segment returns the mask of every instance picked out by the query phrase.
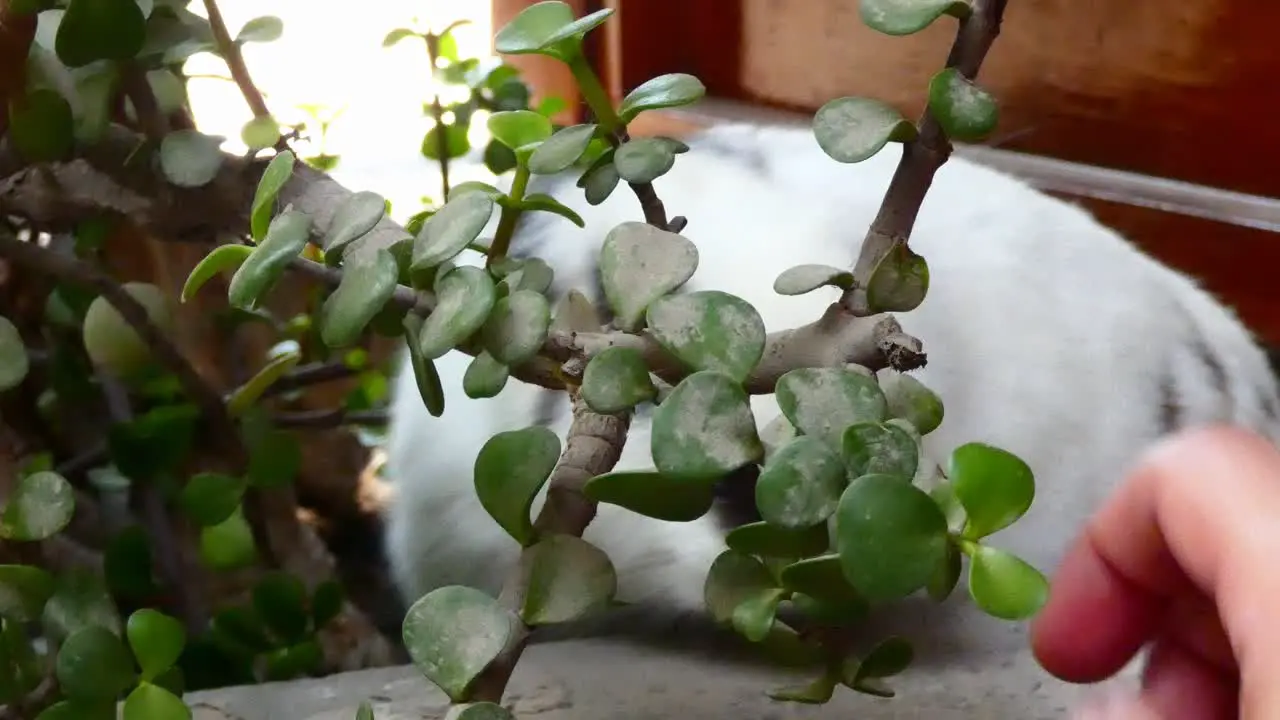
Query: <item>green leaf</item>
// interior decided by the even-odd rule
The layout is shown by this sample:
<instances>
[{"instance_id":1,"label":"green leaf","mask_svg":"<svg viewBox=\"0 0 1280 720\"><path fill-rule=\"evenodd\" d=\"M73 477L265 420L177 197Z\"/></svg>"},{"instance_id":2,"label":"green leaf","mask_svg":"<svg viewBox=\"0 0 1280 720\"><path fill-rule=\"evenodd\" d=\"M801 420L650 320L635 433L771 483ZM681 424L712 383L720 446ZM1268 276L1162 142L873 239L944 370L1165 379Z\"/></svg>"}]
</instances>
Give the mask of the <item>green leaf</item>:
<instances>
[{"instance_id":1,"label":"green leaf","mask_svg":"<svg viewBox=\"0 0 1280 720\"><path fill-rule=\"evenodd\" d=\"M447 272L437 283L437 306L426 319L421 332L419 348L425 358L433 360L442 356L478 331L484 324L496 302L496 289L491 276L484 269L472 266L459 266Z\"/></svg>"},{"instance_id":2,"label":"green leaf","mask_svg":"<svg viewBox=\"0 0 1280 720\"><path fill-rule=\"evenodd\" d=\"M251 150L259 150L274 146L279 140L281 136L281 128L279 122L272 116L266 115L252 118L241 127L241 141Z\"/></svg>"},{"instance_id":3,"label":"green leaf","mask_svg":"<svg viewBox=\"0 0 1280 720\"><path fill-rule=\"evenodd\" d=\"M528 162L528 167L531 173L545 175L555 174L568 169L584 154L598 127L596 124L581 124L563 128L555 132L532 153Z\"/></svg>"},{"instance_id":4,"label":"green leaf","mask_svg":"<svg viewBox=\"0 0 1280 720\"><path fill-rule=\"evenodd\" d=\"M998 124L999 110L995 97L968 79L955 68L947 68L934 75L929 84L928 104L931 112L949 137L962 142L978 142L988 137Z\"/></svg>"},{"instance_id":5,"label":"green leaf","mask_svg":"<svg viewBox=\"0 0 1280 720\"><path fill-rule=\"evenodd\" d=\"M839 457L822 441L809 436L799 436L784 445L771 457L758 478L755 490L755 501L763 520L778 527L790 529L801 529L822 523L835 511L845 484L845 472Z\"/></svg>"},{"instance_id":6,"label":"green leaf","mask_svg":"<svg viewBox=\"0 0 1280 720\"><path fill-rule=\"evenodd\" d=\"M425 407L433 417L441 417L445 406L445 398L440 377L433 361L425 357L421 350L421 330L425 321L421 316L411 312L405 316L404 325L407 346L416 384Z\"/></svg>"},{"instance_id":7,"label":"green leaf","mask_svg":"<svg viewBox=\"0 0 1280 720\"><path fill-rule=\"evenodd\" d=\"M762 318L752 305L739 297L721 291L705 290L660 297L647 307L646 320L651 336L669 352L693 370L713 370L744 383L763 355L767 334Z\"/></svg>"},{"instance_id":8,"label":"green leaf","mask_svg":"<svg viewBox=\"0 0 1280 720\"><path fill-rule=\"evenodd\" d=\"M599 264L604 292L620 329L629 332L636 331L650 303L684 285L693 275L698 265L699 255L695 245L679 234L659 229L645 223L629 221L620 224L610 231L603 242Z\"/></svg>"},{"instance_id":9,"label":"green leaf","mask_svg":"<svg viewBox=\"0 0 1280 720\"><path fill-rule=\"evenodd\" d=\"M514 720L515 716L503 706L488 702L481 702L457 706L457 714L452 716L450 720Z\"/></svg>"},{"instance_id":10,"label":"green leaf","mask_svg":"<svg viewBox=\"0 0 1280 720\"><path fill-rule=\"evenodd\" d=\"M956 448L951 455L947 474L956 496L966 513L968 518L963 534L967 539L978 540L1009 526L1027 512L1033 502L1035 491L1034 475L1030 467L1016 455L1001 449L981 443L972 442Z\"/></svg>"},{"instance_id":11,"label":"green leaf","mask_svg":"<svg viewBox=\"0 0 1280 720\"><path fill-rule=\"evenodd\" d=\"M485 194L479 193L467 193L460 196L455 196L427 221L415 240L411 271L427 270L455 257L477 238L491 217L495 202Z\"/></svg>"},{"instance_id":12,"label":"green leaf","mask_svg":"<svg viewBox=\"0 0 1280 720\"><path fill-rule=\"evenodd\" d=\"M502 390L510 376L510 368L497 360L486 351L481 351L469 364L464 374L463 381L464 394L473 399L491 398L497 396Z\"/></svg>"},{"instance_id":13,"label":"green leaf","mask_svg":"<svg viewBox=\"0 0 1280 720\"><path fill-rule=\"evenodd\" d=\"M104 553L103 573L108 589L119 598L135 601L150 600L159 587L153 568L153 557L150 537L141 525L131 524L118 532L110 541Z\"/></svg>"},{"instance_id":14,"label":"green leaf","mask_svg":"<svg viewBox=\"0 0 1280 720\"><path fill-rule=\"evenodd\" d=\"M74 118L71 106L65 98L55 90L42 88L27 93L24 101L14 97L9 104L9 136L15 150L26 160L33 163L60 161L72 152L75 142Z\"/></svg>"},{"instance_id":15,"label":"green leaf","mask_svg":"<svg viewBox=\"0 0 1280 720\"><path fill-rule=\"evenodd\" d=\"M714 371L699 371L688 376L676 386L653 413L650 453L659 472L692 481L712 483L733 470L762 459L763 447L758 437L754 417L745 391L727 376Z\"/></svg>"},{"instance_id":16,"label":"green leaf","mask_svg":"<svg viewBox=\"0 0 1280 720\"><path fill-rule=\"evenodd\" d=\"M537 211L548 212L564 217L580 227L585 227L585 222L580 215L548 194L536 193L527 196L516 202L509 202L505 203L522 211Z\"/></svg>"},{"instance_id":17,"label":"green leaf","mask_svg":"<svg viewBox=\"0 0 1280 720\"><path fill-rule=\"evenodd\" d=\"M98 144L110 123L114 101L119 87L120 77L119 66L113 63L95 63L72 72L79 101L78 107L72 108L75 124L75 139L87 145ZM172 81L178 80L170 71L154 71ZM179 80L177 90L185 101L185 88ZM160 83L153 83L153 89L160 98ZM147 79L153 79L150 72Z\"/></svg>"},{"instance_id":18,"label":"green leaf","mask_svg":"<svg viewBox=\"0 0 1280 720\"><path fill-rule=\"evenodd\" d=\"M386 248L379 248L347 262L338 287L326 299L320 311L319 330L322 343L331 348L348 347L358 342L366 327L391 299L398 285L399 268L395 258Z\"/></svg>"},{"instance_id":19,"label":"green leaf","mask_svg":"<svg viewBox=\"0 0 1280 720\"><path fill-rule=\"evenodd\" d=\"M881 475L865 475L852 481L843 494L836 514L836 544L845 576L859 593L873 603L900 599L926 585L945 558L949 541L945 519L935 503L927 494L897 476Z\"/></svg>"},{"instance_id":20,"label":"green leaf","mask_svg":"<svg viewBox=\"0 0 1280 720\"><path fill-rule=\"evenodd\" d=\"M276 154L267 165L257 185L251 211L251 237L256 242L262 242L264 236L268 233L277 197L292 175L296 161L294 153L288 149Z\"/></svg>"},{"instance_id":21,"label":"green leaf","mask_svg":"<svg viewBox=\"0 0 1280 720\"><path fill-rule=\"evenodd\" d=\"M879 684L878 680L899 674L909 666L914 657L914 651L910 643L902 637L892 636L877 644L860 662L852 659L846 662L842 670L842 681L851 688L858 691L891 698L895 693Z\"/></svg>"},{"instance_id":22,"label":"green leaf","mask_svg":"<svg viewBox=\"0 0 1280 720\"><path fill-rule=\"evenodd\" d=\"M908 312L915 309L924 301L929 285L929 271L925 258L916 254L903 242L896 242L875 268L868 282L867 293L868 303L875 312Z\"/></svg>"},{"instance_id":23,"label":"green leaf","mask_svg":"<svg viewBox=\"0 0 1280 720\"><path fill-rule=\"evenodd\" d=\"M266 678L267 682L292 680L301 676L318 672L323 659L323 652L313 637L294 644L277 648L268 653L266 657Z\"/></svg>"},{"instance_id":24,"label":"green leaf","mask_svg":"<svg viewBox=\"0 0 1280 720\"><path fill-rule=\"evenodd\" d=\"M937 602L943 602L948 598L958 582L962 571L962 564L961 553L954 543L948 543L946 559L938 568L926 587L929 597Z\"/></svg>"},{"instance_id":25,"label":"green leaf","mask_svg":"<svg viewBox=\"0 0 1280 720\"><path fill-rule=\"evenodd\" d=\"M451 160L465 156L471 150L471 144L467 126L453 124L444 126L436 125L430 128L423 138L420 148L421 155L432 161ZM443 132L443 143L441 136Z\"/></svg>"},{"instance_id":26,"label":"green leaf","mask_svg":"<svg viewBox=\"0 0 1280 720\"><path fill-rule=\"evenodd\" d=\"M147 72L146 78L157 100L157 105L161 113L170 114L181 111L185 106L188 99L184 82L168 69L158 69Z\"/></svg>"},{"instance_id":27,"label":"green leaf","mask_svg":"<svg viewBox=\"0 0 1280 720\"><path fill-rule=\"evenodd\" d=\"M823 105L814 115L813 128L818 144L828 156L841 163L859 163L877 154L888 142L906 142L916 138L917 128L895 109L884 103L873 99L853 97L844 97L832 100Z\"/></svg>"},{"instance_id":28,"label":"green leaf","mask_svg":"<svg viewBox=\"0 0 1280 720\"><path fill-rule=\"evenodd\" d=\"M122 720L190 720L193 712L182 699L159 685L142 682L125 699L122 709Z\"/></svg>"},{"instance_id":29,"label":"green leaf","mask_svg":"<svg viewBox=\"0 0 1280 720\"><path fill-rule=\"evenodd\" d=\"M511 635L519 626L519 618L480 590L460 586L447 586L429 592L410 607L403 623L403 642L416 667L455 703L465 701L472 682L498 657Z\"/></svg>"},{"instance_id":30,"label":"green leaf","mask_svg":"<svg viewBox=\"0 0 1280 720\"><path fill-rule=\"evenodd\" d=\"M39 541L49 538L61 531L70 521L75 509L75 499L72 487L62 476L54 472L40 471L20 479L0 518L0 536L10 541Z\"/></svg>"},{"instance_id":31,"label":"green leaf","mask_svg":"<svg viewBox=\"0 0 1280 720\"><path fill-rule=\"evenodd\" d=\"M840 449L845 428L857 422L879 422L885 419L887 412L887 402L874 377L844 368L802 368L785 373L776 384L775 395L780 408L789 421L804 434L818 437L834 449Z\"/></svg>"},{"instance_id":32,"label":"green leaf","mask_svg":"<svg viewBox=\"0 0 1280 720\"><path fill-rule=\"evenodd\" d=\"M55 583L53 576L41 568L25 565L0 565L0 616L21 622L28 622L39 619L45 605L54 593Z\"/></svg>"},{"instance_id":33,"label":"green leaf","mask_svg":"<svg viewBox=\"0 0 1280 720\"><path fill-rule=\"evenodd\" d=\"M624 124L629 123L642 112L652 110L690 105L704 97L706 89L702 82L695 76L683 73L672 73L663 75L650 79L634 89L624 97L618 109L618 115Z\"/></svg>"},{"instance_id":34,"label":"green leaf","mask_svg":"<svg viewBox=\"0 0 1280 720\"><path fill-rule=\"evenodd\" d=\"M268 428L247 439L250 455L246 478L253 487L265 489L285 487L293 483L301 469L302 459L302 448L297 438L291 431L275 428Z\"/></svg>"},{"instance_id":35,"label":"green leaf","mask_svg":"<svg viewBox=\"0 0 1280 720\"><path fill-rule=\"evenodd\" d=\"M770 692L769 696L773 699L781 701L820 705L830 701L838 684L837 679L832 673L825 673L806 685L784 688Z\"/></svg>"},{"instance_id":36,"label":"green leaf","mask_svg":"<svg viewBox=\"0 0 1280 720\"><path fill-rule=\"evenodd\" d=\"M55 592L45 605L41 620L46 635L54 642L62 642L72 634L84 628L93 627L105 628L110 632L119 633L122 625L116 605L101 576L88 570L74 570L61 573L55 580Z\"/></svg>"},{"instance_id":37,"label":"green leaf","mask_svg":"<svg viewBox=\"0 0 1280 720\"><path fill-rule=\"evenodd\" d=\"M551 121L541 114L527 110L514 110L492 113L487 122L487 127L494 138L513 151L520 151L549 139L553 131Z\"/></svg>"},{"instance_id":38,"label":"green leaf","mask_svg":"<svg viewBox=\"0 0 1280 720\"><path fill-rule=\"evenodd\" d=\"M641 352L633 348L621 347L609 347L599 353L590 360L584 372L581 388L582 398L593 411L603 414L613 414L623 412L642 402L656 399L657 390L651 378Z\"/></svg>"},{"instance_id":39,"label":"green leaf","mask_svg":"<svg viewBox=\"0 0 1280 720\"><path fill-rule=\"evenodd\" d=\"M133 613L126 623L126 637L141 670L142 681L154 681L176 664L186 643L186 633L181 623L174 618L152 609L144 608Z\"/></svg>"},{"instance_id":40,"label":"green leaf","mask_svg":"<svg viewBox=\"0 0 1280 720\"><path fill-rule=\"evenodd\" d=\"M861 619L869 610L869 604L850 584L844 576L839 554L830 553L800 560L785 567L780 574L780 579L784 587L793 592L803 594L823 603L839 613L841 620L845 623Z\"/></svg>"},{"instance_id":41,"label":"green leaf","mask_svg":"<svg viewBox=\"0 0 1280 720\"><path fill-rule=\"evenodd\" d=\"M510 366L518 365L534 357L545 343L551 320L551 307L545 296L532 290L517 290L497 301L482 328L480 337L484 347L496 360Z\"/></svg>"},{"instance_id":42,"label":"green leaf","mask_svg":"<svg viewBox=\"0 0 1280 720\"><path fill-rule=\"evenodd\" d=\"M533 426L519 430L499 432L486 441L479 453L474 464L474 480L476 492L482 506L507 533L523 546L528 546L536 540L533 526L529 515L532 502L555 468L561 452L561 442L557 434L544 426Z\"/></svg>"},{"instance_id":43,"label":"green leaf","mask_svg":"<svg viewBox=\"0 0 1280 720\"><path fill-rule=\"evenodd\" d=\"M105 701L92 701L62 700L50 706L36 716L36 720L117 720L116 703Z\"/></svg>"},{"instance_id":44,"label":"green leaf","mask_svg":"<svg viewBox=\"0 0 1280 720\"><path fill-rule=\"evenodd\" d=\"M279 279L289 264L300 255L307 244L312 225L312 218L307 214L297 210L287 209L272 220L261 243L240 266L233 275L228 288L228 300L233 307L246 310L253 310Z\"/></svg>"},{"instance_id":45,"label":"green leaf","mask_svg":"<svg viewBox=\"0 0 1280 720\"><path fill-rule=\"evenodd\" d=\"M526 624L534 626L562 623L581 618L594 611L607 608L617 590L617 575L609 558L601 549L578 537L561 534L553 534L545 537L524 552L520 560L529 584L520 615Z\"/></svg>"},{"instance_id":46,"label":"green leaf","mask_svg":"<svg viewBox=\"0 0 1280 720\"><path fill-rule=\"evenodd\" d=\"M289 644L299 643L306 638L308 620L307 605L307 591L301 580L291 574L281 571L273 571L262 579L253 589L253 607L265 623L278 638Z\"/></svg>"},{"instance_id":47,"label":"green leaf","mask_svg":"<svg viewBox=\"0 0 1280 720\"><path fill-rule=\"evenodd\" d=\"M250 20L243 26L237 35L234 42L239 45L247 43L267 43L279 39L283 33L283 22L279 17L269 15L258 17Z\"/></svg>"},{"instance_id":48,"label":"green leaf","mask_svg":"<svg viewBox=\"0 0 1280 720\"><path fill-rule=\"evenodd\" d=\"M216 177L226 158L220 147L225 138L217 135L207 135L196 130L183 129L171 132L163 137L159 150L160 167L166 178L175 185L187 188L204 187Z\"/></svg>"},{"instance_id":49,"label":"green leaf","mask_svg":"<svg viewBox=\"0 0 1280 720\"><path fill-rule=\"evenodd\" d=\"M621 179L613 162L614 152L611 148L586 170L576 183L577 187L582 188L585 192L585 198L589 204L595 206L604 202L617 186Z\"/></svg>"},{"instance_id":50,"label":"green leaf","mask_svg":"<svg viewBox=\"0 0 1280 720\"><path fill-rule=\"evenodd\" d=\"M704 583L704 601L709 613L714 621L721 624L731 623L736 608L749 598L767 593L778 587L766 566L754 557L734 550L726 550L719 555L711 565Z\"/></svg>"},{"instance_id":51,"label":"green leaf","mask_svg":"<svg viewBox=\"0 0 1280 720\"><path fill-rule=\"evenodd\" d=\"M934 392L913 376L903 373L883 373L879 378L880 387L886 398L888 409L888 413L891 417L906 420L922 435L927 435L939 427L944 417L944 406L941 400Z\"/></svg>"},{"instance_id":52,"label":"green leaf","mask_svg":"<svg viewBox=\"0 0 1280 720\"><path fill-rule=\"evenodd\" d=\"M652 471L618 471L594 477L585 484L583 492L587 498L596 502L616 505L645 516L670 522L690 522L704 516L710 509L714 500L714 485L703 482L693 482Z\"/></svg>"},{"instance_id":53,"label":"green leaf","mask_svg":"<svg viewBox=\"0 0 1280 720\"><path fill-rule=\"evenodd\" d=\"M779 603L786 597L786 590L779 588L773 588L748 597L735 608L731 618L733 628L751 642L762 642L773 628Z\"/></svg>"},{"instance_id":54,"label":"green leaf","mask_svg":"<svg viewBox=\"0 0 1280 720\"><path fill-rule=\"evenodd\" d=\"M79 68L98 60L126 61L132 59L142 50L146 37L146 18L136 0L70 0L56 31L54 49L59 59L69 68Z\"/></svg>"},{"instance_id":55,"label":"green leaf","mask_svg":"<svg viewBox=\"0 0 1280 720\"><path fill-rule=\"evenodd\" d=\"M379 194L369 191L360 191L352 194L338 206L321 241L321 245L324 250L326 263L335 267L341 259L348 245L372 231L383 218L386 211L386 200Z\"/></svg>"},{"instance_id":56,"label":"green leaf","mask_svg":"<svg viewBox=\"0 0 1280 720\"><path fill-rule=\"evenodd\" d=\"M1010 553L990 546L978 545L970 556L969 577L969 590L976 604L986 613L996 618L1013 621L1025 620L1036 614L1043 606L1047 599L1049 586L1047 579L1035 568L1020 558Z\"/></svg>"},{"instance_id":57,"label":"green leaf","mask_svg":"<svg viewBox=\"0 0 1280 720\"><path fill-rule=\"evenodd\" d=\"M898 36L913 34L924 29L945 13L959 19L967 18L973 12L969 0L913 0L906 2L899 0L860 0L860 14L863 21L868 27L886 34Z\"/></svg>"},{"instance_id":58,"label":"green leaf","mask_svg":"<svg viewBox=\"0 0 1280 720\"><path fill-rule=\"evenodd\" d=\"M202 561L209 567L216 570L230 570L248 566L256 561L257 555L252 530L242 513L239 509L219 525L201 528L199 548Z\"/></svg>"},{"instance_id":59,"label":"green leaf","mask_svg":"<svg viewBox=\"0 0 1280 720\"><path fill-rule=\"evenodd\" d=\"M389 48L408 38L413 37L422 38L420 34L408 28L397 28L388 32L384 37L382 44L382 48Z\"/></svg>"},{"instance_id":60,"label":"green leaf","mask_svg":"<svg viewBox=\"0 0 1280 720\"><path fill-rule=\"evenodd\" d=\"M232 393L227 401L227 413L233 417L240 416L253 407L269 388L296 366L302 356L295 350L277 356L261 369L251 378Z\"/></svg>"},{"instance_id":61,"label":"green leaf","mask_svg":"<svg viewBox=\"0 0 1280 720\"><path fill-rule=\"evenodd\" d=\"M87 626L72 633L59 648L55 664L55 673L63 692L69 697L84 700L104 700L113 699L136 680L133 659L121 639L103 626Z\"/></svg>"},{"instance_id":62,"label":"green leaf","mask_svg":"<svg viewBox=\"0 0 1280 720\"><path fill-rule=\"evenodd\" d=\"M572 9L566 3L552 0L533 4L527 7L495 34L494 49L501 54L518 54L539 53L566 61L580 54L582 38L586 33L603 23L614 11L610 8L604 9L575 20Z\"/></svg>"},{"instance_id":63,"label":"green leaf","mask_svg":"<svg viewBox=\"0 0 1280 720\"><path fill-rule=\"evenodd\" d=\"M198 292L200 288L216 275L229 270L234 271L253 253L253 248L239 244L224 244L216 248L203 258L190 273L181 292L181 302L186 303Z\"/></svg>"},{"instance_id":64,"label":"green leaf","mask_svg":"<svg viewBox=\"0 0 1280 720\"><path fill-rule=\"evenodd\" d=\"M824 523L799 529L789 529L760 521L737 526L725 536L726 545L736 551L764 557L792 558L814 556L828 551L830 542L828 531Z\"/></svg>"},{"instance_id":65,"label":"green leaf","mask_svg":"<svg viewBox=\"0 0 1280 720\"><path fill-rule=\"evenodd\" d=\"M846 290L853 286L853 276L851 272L830 266L819 264L803 264L789 268L781 273L775 280L773 288L776 293L789 296L806 294L824 286L831 286Z\"/></svg>"},{"instance_id":66,"label":"green leaf","mask_svg":"<svg viewBox=\"0 0 1280 720\"><path fill-rule=\"evenodd\" d=\"M346 601L342 586L335 580L329 580L320 584L313 593L311 603L311 612L313 628L317 630L321 629L340 614Z\"/></svg>"},{"instance_id":67,"label":"green leaf","mask_svg":"<svg viewBox=\"0 0 1280 720\"><path fill-rule=\"evenodd\" d=\"M868 474L894 475L909 483L914 477L918 467L920 451L915 439L901 428L885 423L855 423L844 430L842 442L842 455L850 480Z\"/></svg>"},{"instance_id":68,"label":"green leaf","mask_svg":"<svg viewBox=\"0 0 1280 720\"><path fill-rule=\"evenodd\" d=\"M221 473L203 472L192 476L183 489L179 498L179 504L187 515L202 527L216 525L224 521L234 513L239 506L247 487L247 481Z\"/></svg>"},{"instance_id":69,"label":"green leaf","mask_svg":"<svg viewBox=\"0 0 1280 720\"><path fill-rule=\"evenodd\" d=\"M620 178L634 184L650 183L665 174L674 166L675 156L688 151L688 146L677 140L664 137L646 137L631 140L618 147L613 157L613 163Z\"/></svg>"},{"instance_id":70,"label":"green leaf","mask_svg":"<svg viewBox=\"0 0 1280 720\"><path fill-rule=\"evenodd\" d=\"M30 368L30 363L25 345L16 326L6 318L0 315L0 393L9 390L15 387L24 380Z\"/></svg>"}]
</instances>

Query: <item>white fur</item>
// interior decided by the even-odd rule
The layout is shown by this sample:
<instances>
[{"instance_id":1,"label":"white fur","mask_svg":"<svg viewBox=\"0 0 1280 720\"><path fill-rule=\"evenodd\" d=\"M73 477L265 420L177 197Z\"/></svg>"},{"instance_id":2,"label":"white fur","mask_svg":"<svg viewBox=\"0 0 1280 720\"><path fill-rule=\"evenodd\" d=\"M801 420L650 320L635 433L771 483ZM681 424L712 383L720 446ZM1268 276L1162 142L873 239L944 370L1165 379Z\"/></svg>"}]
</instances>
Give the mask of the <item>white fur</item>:
<instances>
[{"instance_id":1,"label":"white fur","mask_svg":"<svg viewBox=\"0 0 1280 720\"><path fill-rule=\"evenodd\" d=\"M1228 420L1280 437L1261 404L1275 402L1277 391L1267 360L1233 316L1183 275L1157 263L1080 209L987 168L954 156L937 174L910 241L931 267L931 286L923 306L898 318L926 346L928 366L914 373L946 403L944 424L925 439L925 453L943 467L950 449L972 440L990 443L1021 455L1036 473L1038 493L1029 515L990 540L1050 573L1082 523L1119 481L1128 465L1159 433L1161 382L1167 382L1182 409L1183 425ZM738 295L754 304L771 332L812 322L837 295L831 288L798 297L778 296L771 288L777 273L800 262L850 266L901 154L895 144L860 165L837 164L819 149L809 129L727 126L711 131L654 184L670 213L690 218L684 234L697 244L702 260L688 289L718 289ZM388 510L387 550L406 603L441 585L461 583L496 593L519 551L473 496L472 465L481 446L494 432L533 425L539 390L513 380L496 399L474 401L463 396L460 379L469 359L456 351L437 363L450 405L442 419L427 415L405 362L397 378L385 473L398 494ZM608 553L620 573L620 601L652 600L695 611L701 608L703 580L711 562L724 548L722 532L710 516L690 523L663 523L604 504L585 537ZM593 294L592 265L604 234L621 221L641 219L639 204L623 183L603 206L591 207L570 181L553 192L586 220L586 231L555 217L529 228L534 235L554 239L535 250L557 270L558 283ZM931 605L896 622L899 633L935 635L934 648L1000 636L1025 645L1020 629L979 616L961 583L943 611ZM647 422L636 421L618 469L651 467ZM1206 346L1224 367L1234 406L1228 410L1193 346ZM761 427L780 414L772 396L758 396L752 406ZM569 416L562 410L552 428L565 437Z\"/></svg>"}]
</instances>

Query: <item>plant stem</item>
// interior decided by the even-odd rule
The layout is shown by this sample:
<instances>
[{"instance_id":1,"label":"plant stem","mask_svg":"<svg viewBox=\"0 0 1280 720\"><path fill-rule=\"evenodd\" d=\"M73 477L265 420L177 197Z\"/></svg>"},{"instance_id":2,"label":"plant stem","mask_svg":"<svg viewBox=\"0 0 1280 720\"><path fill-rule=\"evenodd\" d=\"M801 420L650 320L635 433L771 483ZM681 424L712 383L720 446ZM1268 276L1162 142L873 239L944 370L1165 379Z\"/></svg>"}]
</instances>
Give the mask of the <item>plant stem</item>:
<instances>
[{"instance_id":1,"label":"plant stem","mask_svg":"<svg viewBox=\"0 0 1280 720\"><path fill-rule=\"evenodd\" d=\"M438 92L434 92L431 108L431 113L435 124L436 138L436 148L440 170L442 189L441 205L448 202L450 192L449 165L449 146L444 119L444 113ZM429 34L424 37L434 82L437 67L439 42L439 36Z\"/></svg>"},{"instance_id":2,"label":"plant stem","mask_svg":"<svg viewBox=\"0 0 1280 720\"><path fill-rule=\"evenodd\" d=\"M270 117L270 113L262 93L254 83L238 46L230 34L215 0L203 0L213 36L219 52L228 66L229 71L255 118ZM287 149L287 140L282 134L275 145L277 151Z\"/></svg>"},{"instance_id":3,"label":"plant stem","mask_svg":"<svg viewBox=\"0 0 1280 720\"><path fill-rule=\"evenodd\" d=\"M523 211L518 208L505 204L502 208L498 226L496 230L494 239L489 251L486 266L491 266L494 262L503 258L508 251L513 237L516 224ZM531 175L526 162L522 160L516 167L512 185L509 195L510 199L517 202L523 200Z\"/></svg>"},{"instance_id":4,"label":"plant stem","mask_svg":"<svg viewBox=\"0 0 1280 720\"><path fill-rule=\"evenodd\" d=\"M596 121L608 135L612 135L624 127L613 106L611 99L584 55L580 53L568 61L568 65L578 85L583 98L592 111Z\"/></svg>"}]
</instances>

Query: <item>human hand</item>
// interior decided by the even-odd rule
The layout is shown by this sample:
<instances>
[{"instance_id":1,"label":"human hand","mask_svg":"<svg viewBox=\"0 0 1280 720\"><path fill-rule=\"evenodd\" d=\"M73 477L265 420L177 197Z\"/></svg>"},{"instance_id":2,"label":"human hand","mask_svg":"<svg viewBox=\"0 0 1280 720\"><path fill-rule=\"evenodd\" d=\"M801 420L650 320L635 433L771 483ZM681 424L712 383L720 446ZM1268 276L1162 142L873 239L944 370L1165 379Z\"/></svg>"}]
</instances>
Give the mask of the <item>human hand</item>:
<instances>
[{"instance_id":1,"label":"human hand","mask_svg":"<svg viewBox=\"0 0 1280 720\"><path fill-rule=\"evenodd\" d=\"M1219 718L1280 719L1280 451L1263 438L1235 429L1213 428L1183 433L1154 447L1095 516L1070 549L1054 578L1047 603L1032 625L1032 647L1039 661L1050 673L1070 682L1098 682L1120 670L1144 645L1152 645L1139 694L1091 712L1088 717L1215 720Z\"/></svg>"}]
</instances>

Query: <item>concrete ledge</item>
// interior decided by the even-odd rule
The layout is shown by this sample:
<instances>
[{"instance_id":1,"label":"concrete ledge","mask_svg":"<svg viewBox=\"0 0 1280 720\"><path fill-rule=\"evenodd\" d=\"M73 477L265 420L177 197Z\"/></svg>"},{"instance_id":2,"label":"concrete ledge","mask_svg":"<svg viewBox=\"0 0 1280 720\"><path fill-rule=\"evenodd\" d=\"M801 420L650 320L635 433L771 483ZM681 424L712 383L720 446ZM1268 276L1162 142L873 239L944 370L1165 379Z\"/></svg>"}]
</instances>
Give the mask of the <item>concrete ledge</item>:
<instances>
[{"instance_id":1,"label":"concrete ledge","mask_svg":"<svg viewBox=\"0 0 1280 720\"><path fill-rule=\"evenodd\" d=\"M1007 718L1025 720L1064 718L1089 695L1103 688L1071 686L1052 680L1026 651L995 662L947 668L916 666L891 682L899 697L881 700L841 689L827 706L805 706L775 702L765 695L766 689L807 680L805 674L738 663L722 664L689 654L612 639L557 641L530 647L514 675L505 702L518 717L542 720L635 720L665 718L704 718L708 720L823 718L965 720ZM360 701L371 700L377 720L429 720L443 717L448 706L445 696L408 666L356 672L322 679L241 687L189 694L186 701L195 707L195 720L353 720Z\"/></svg>"}]
</instances>

